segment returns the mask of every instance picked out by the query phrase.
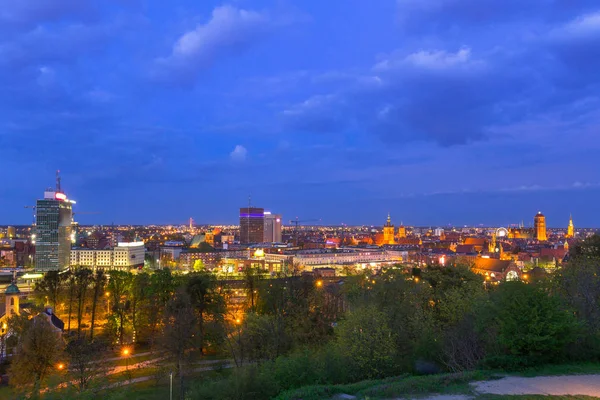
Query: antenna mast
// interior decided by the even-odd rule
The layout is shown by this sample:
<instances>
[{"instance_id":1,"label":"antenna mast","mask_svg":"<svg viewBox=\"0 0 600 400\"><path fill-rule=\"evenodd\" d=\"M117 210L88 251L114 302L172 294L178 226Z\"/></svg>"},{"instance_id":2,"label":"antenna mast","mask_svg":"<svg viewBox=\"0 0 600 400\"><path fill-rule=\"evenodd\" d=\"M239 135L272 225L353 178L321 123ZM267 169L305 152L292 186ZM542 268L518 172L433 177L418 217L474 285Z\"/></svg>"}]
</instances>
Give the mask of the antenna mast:
<instances>
[{"instance_id":1,"label":"antenna mast","mask_svg":"<svg viewBox=\"0 0 600 400\"><path fill-rule=\"evenodd\" d=\"M56 191L60 193L62 193L61 189L61 185L60 170L57 170L56 173Z\"/></svg>"}]
</instances>

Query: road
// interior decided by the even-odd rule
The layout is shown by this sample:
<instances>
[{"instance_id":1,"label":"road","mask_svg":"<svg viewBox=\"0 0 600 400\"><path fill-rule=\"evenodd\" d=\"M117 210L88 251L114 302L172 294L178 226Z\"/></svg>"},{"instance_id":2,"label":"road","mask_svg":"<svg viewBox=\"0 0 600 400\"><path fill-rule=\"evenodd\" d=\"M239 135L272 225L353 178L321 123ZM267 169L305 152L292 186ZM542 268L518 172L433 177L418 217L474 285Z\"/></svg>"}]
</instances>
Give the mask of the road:
<instances>
[{"instance_id":1,"label":"road","mask_svg":"<svg viewBox=\"0 0 600 400\"><path fill-rule=\"evenodd\" d=\"M523 377L505 377L499 380L491 381L474 382L471 384L476 392L484 394L513 395L524 395L528 394L549 395L577 395L600 396L600 375L570 375L568 376L553 376L533 377L529 378Z\"/></svg>"}]
</instances>

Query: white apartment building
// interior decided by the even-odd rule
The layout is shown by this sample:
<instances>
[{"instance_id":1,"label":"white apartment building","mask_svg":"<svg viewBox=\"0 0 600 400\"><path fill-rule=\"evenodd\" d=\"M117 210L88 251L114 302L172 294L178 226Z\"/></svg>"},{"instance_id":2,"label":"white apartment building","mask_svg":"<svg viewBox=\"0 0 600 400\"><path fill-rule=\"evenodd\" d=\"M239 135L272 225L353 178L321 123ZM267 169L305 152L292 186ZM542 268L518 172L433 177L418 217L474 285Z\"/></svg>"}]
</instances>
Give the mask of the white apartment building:
<instances>
[{"instance_id":1,"label":"white apartment building","mask_svg":"<svg viewBox=\"0 0 600 400\"><path fill-rule=\"evenodd\" d=\"M120 242L117 246L111 249L71 249L70 266L79 266L94 269L98 268L105 269L126 269L142 265L144 264L145 249L144 242L136 242L128 243Z\"/></svg>"},{"instance_id":2,"label":"white apartment building","mask_svg":"<svg viewBox=\"0 0 600 400\"><path fill-rule=\"evenodd\" d=\"M407 259L408 252L404 251L373 249L347 249L334 251L332 250L317 249L313 250L306 250L300 251L295 254L265 254L266 261L275 261L293 263L303 267L309 270L316 267L324 267L340 265L352 265L365 267L378 267L384 265L397 263Z\"/></svg>"}]
</instances>

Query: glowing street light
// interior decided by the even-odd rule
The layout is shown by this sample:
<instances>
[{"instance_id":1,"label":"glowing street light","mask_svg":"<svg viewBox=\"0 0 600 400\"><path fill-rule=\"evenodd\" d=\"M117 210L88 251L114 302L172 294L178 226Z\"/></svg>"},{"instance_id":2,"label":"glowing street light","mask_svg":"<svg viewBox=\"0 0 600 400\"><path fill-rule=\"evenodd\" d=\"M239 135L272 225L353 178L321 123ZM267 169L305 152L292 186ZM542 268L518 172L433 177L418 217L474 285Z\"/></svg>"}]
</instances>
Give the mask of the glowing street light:
<instances>
[{"instance_id":1,"label":"glowing street light","mask_svg":"<svg viewBox=\"0 0 600 400\"><path fill-rule=\"evenodd\" d=\"M64 365L63 363L59 363L57 367L59 369L57 370L62 370L64 369Z\"/></svg>"},{"instance_id":2,"label":"glowing street light","mask_svg":"<svg viewBox=\"0 0 600 400\"><path fill-rule=\"evenodd\" d=\"M323 285L323 284L322 280L317 280L316 282L316 286L318 287L322 287Z\"/></svg>"}]
</instances>

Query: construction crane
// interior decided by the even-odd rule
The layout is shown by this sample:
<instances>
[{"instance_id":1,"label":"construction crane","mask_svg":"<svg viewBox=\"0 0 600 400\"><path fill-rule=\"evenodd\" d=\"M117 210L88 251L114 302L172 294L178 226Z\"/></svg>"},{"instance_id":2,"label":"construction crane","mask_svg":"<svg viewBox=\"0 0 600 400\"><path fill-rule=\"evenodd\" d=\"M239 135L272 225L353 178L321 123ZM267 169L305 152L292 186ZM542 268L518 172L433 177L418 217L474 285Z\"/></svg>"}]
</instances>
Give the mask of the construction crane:
<instances>
[{"instance_id":1,"label":"construction crane","mask_svg":"<svg viewBox=\"0 0 600 400\"><path fill-rule=\"evenodd\" d=\"M300 220L297 216L295 220L290 220L289 223L295 226L294 229L294 246L298 246L298 229L299 225L304 223L311 222L319 222L322 220L320 219L314 219Z\"/></svg>"}]
</instances>

